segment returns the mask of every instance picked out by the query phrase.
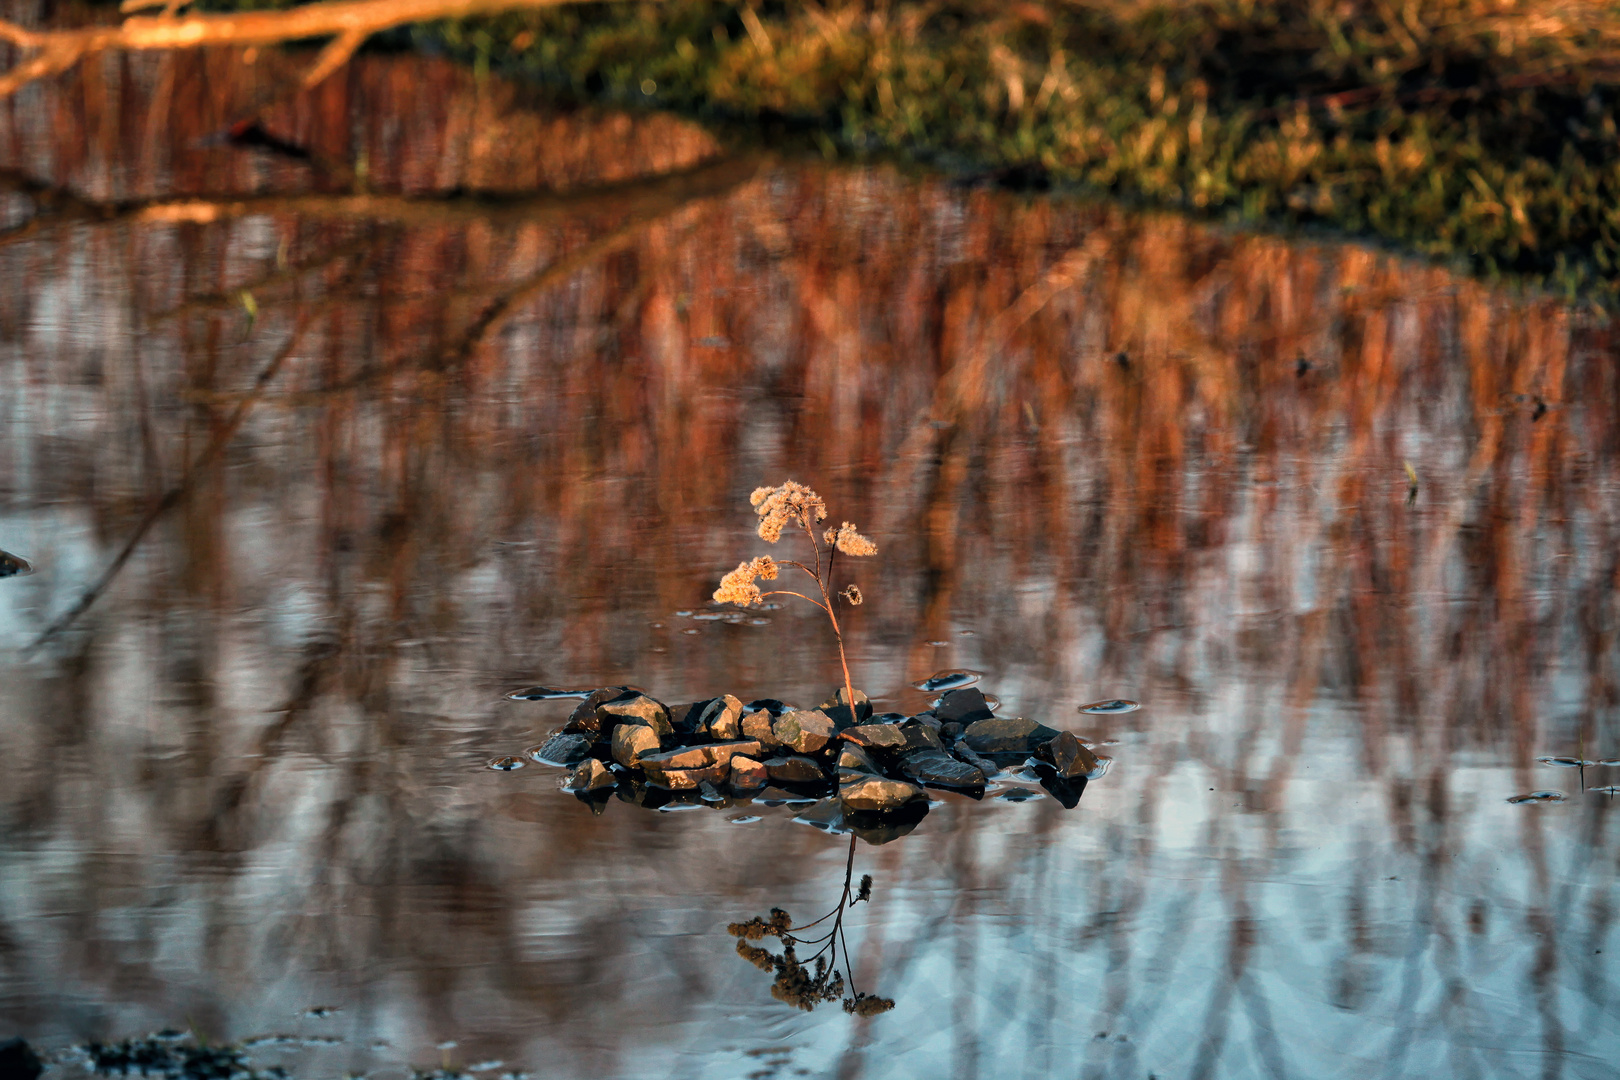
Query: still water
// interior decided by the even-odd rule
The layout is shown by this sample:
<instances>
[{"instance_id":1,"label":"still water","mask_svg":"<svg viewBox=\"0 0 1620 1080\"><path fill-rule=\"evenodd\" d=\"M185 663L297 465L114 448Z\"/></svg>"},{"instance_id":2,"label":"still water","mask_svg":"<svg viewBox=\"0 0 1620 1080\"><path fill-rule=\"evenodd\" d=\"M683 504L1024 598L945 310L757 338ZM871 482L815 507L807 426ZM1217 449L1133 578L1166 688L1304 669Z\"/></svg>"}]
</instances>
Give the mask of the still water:
<instances>
[{"instance_id":1,"label":"still water","mask_svg":"<svg viewBox=\"0 0 1620 1080\"><path fill-rule=\"evenodd\" d=\"M256 140L217 135L275 85L275 62L222 55L111 60L0 109L5 175L72 188L78 200L0 193L0 546L34 567L0 581L0 1031L49 1049L174 1026L255 1045L253 1060L309 1077L477 1066L479 1077L1612 1077L1620 1060L1616 804L1620 767L1537 762L1620 759L1620 374L1613 331L1590 315L1352 246L1237 234L1107 206L1031 199L896 172L730 154L713 135L668 118L555 110L434 63L370 57L313 95L272 103ZM845 918L856 983L897 1003L875 1018L783 1005L724 928L778 906L808 920L837 902L849 843L760 804L669 815L614 801L597 817L543 766L491 771L562 723L574 700L510 701L512 689L635 684L669 703L728 694L815 704L843 681L825 621L809 607L705 619L720 575L761 552L747 493L792 476L879 545L855 576L866 602L844 614L853 680L887 710L926 709L932 674L966 669L1000 709L1083 737L1114 762L1071 811L1052 798L943 798L909 836L854 852L874 891Z\"/></svg>"}]
</instances>

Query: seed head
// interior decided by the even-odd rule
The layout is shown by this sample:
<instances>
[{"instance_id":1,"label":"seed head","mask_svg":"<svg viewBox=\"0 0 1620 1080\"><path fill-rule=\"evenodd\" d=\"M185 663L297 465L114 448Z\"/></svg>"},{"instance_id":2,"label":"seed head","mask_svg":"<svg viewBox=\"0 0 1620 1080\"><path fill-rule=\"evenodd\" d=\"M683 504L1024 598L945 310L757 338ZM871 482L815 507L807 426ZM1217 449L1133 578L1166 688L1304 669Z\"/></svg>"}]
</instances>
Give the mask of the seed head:
<instances>
[{"instance_id":1,"label":"seed head","mask_svg":"<svg viewBox=\"0 0 1620 1080\"><path fill-rule=\"evenodd\" d=\"M716 602L749 605L761 603L763 598L760 588L754 583L756 579L775 580L778 575L778 566L770 556L760 556L749 562L740 563L738 567L724 576L719 588L711 595Z\"/></svg>"},{"instance_id":2,"label":"seed head","mask_svg":"<svg viewBox=\"0 0 1620 1080\"><path fill-rule=\"evenodd\" d=\"M839 528L826 530L824 537L826 543L834 545L839 552L852 556L869 556L877 554L877 548L869 539L859 534L854 525L844 521Z\"/></svg>"},{"instance_id":3,"label":"seed head","mask_svg":"<svg viewBox=\"0 0 1620 1080\"><path fill-rule=\"evenodd\" d=\"M823 499L810 488L788 479L778 487L760 487L751 494L750 501L761 519L757 532L761 538L773 543L780 539L782 528L791 523L796 523L807 529L828 516Z\"/></svg>"}]
</instances>

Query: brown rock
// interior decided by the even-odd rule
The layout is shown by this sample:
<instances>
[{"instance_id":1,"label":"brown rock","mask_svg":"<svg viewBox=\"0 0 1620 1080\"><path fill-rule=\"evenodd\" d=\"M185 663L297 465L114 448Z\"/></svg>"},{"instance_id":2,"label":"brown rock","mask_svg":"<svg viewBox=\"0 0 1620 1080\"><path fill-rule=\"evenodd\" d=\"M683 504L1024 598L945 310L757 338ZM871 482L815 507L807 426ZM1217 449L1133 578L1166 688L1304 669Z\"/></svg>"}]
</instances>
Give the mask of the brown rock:
<instances>
[{"instance_id":1,"label":"brown rock","mask_svg":"<svg viewBox=\"0 0 1620 1080\"><path fill-rule=\"evenodd\" d=\"M775 736L773 728L774 718L769 712L761 711L741 716L740 724L743 737L759 741L764 747L773 748L781 745Z\"/></svg>"},{"instance_id":2,"label":"brown rock","mask_svg":"<svg viewBox=\"0 0 1620 1080\"><path fill-rule=\"evenodd\" d=\"M836 727L831 719L818 710L788 712L776 720L773 726L773 732L778 742L800 754L812 754L821 751L836 735Z\"/></svg>"},{"instance_id":3,"label":"brown rock","mask_svg":"<svg viewBox=\"0 0 1620 1080\"><path fill-rule=\"evenodd\" d=\"M711 701L699 718L698 731L705 731L717 741L734 740L741 736L742 702L733 696L725 695Z\"/></svg>"},{"instance_id":4,"label":"brown rock","mask_svg":"<svg viewBox=\"0 0 1620 1080\"><path fill-rule=\"evenodd\" d=\"M640 768L640 757L645 754L656 754L660 747L659 735L651 728L640 723L620 723L613 729L612 742L612 754L615 760L628 768Z\"/></svg>"},{"instance_id":5,"label":"brown rock","mask_svg":"<svg viewBox=\"0 0 1620 1080\"><path fill-rule=\"evenodd\" d=\"M569 733L593 733L601 730L601 724L596 714L596 708L605 703L635 693L629 687L615 686L595 690L580 702L571 713L567 724L563 730Z\"/></svg>"},{"instance_id":6,"label":"brown rock","mask_svg":"<svg viewBox=\"0 0 1620 1080\"><path fill-rule=\"evenodd\" d=\"M597 718L603 729L619 724L638 721L653 730L661 739L673 735L673 728L668 709L661 703L643 694L634 694L621 697L598 706L596 710Z\"/></svg>"},{"instance_id":7,"label":"brown rock","mask_svg":"<svg viewBox=\"0 0 1620 1080\"><path fill-rule=\"evenodd\" d=\"M641 755L640 759L644 770L672 768L681 769L702 767L714 763L708 746L695 746L678 748L661 752Z\"/></svg>"},{"instance_id":8,"label":"brown rock","mask_svg":"<svg viewBox=\"0 0 1620 1080\"><path fill-rule=\"evenodd\" d=\"M808 758L796 756L779 756L765 760L764 765L771 780L783 782L814 783L826 779L818 763Z\"/></svg>"},{"instance_id":9,"label":"brown rock","mask_svg":"<svg viewBox=\"0 0 1620 1080\"><path fill-rule=\"evenodd\" d=\"M665 768L657 770L647 768L649 781L672 790L684 790L697 789L703 783L713 784L728 781L730 774L730 763L711 765L694 768Z\"/></svg>"},{"instance_id":10,"label":"brown rock","mask_svg":"<svg viewBox=\"0 0 1620 1080\"><path fill-rule=\"evenodd\" d=\"M562 784L564 790L576 792L589 792L614 785L616 780L611 771L599 760L593 758L586 760L566 774Z\"/></svg>"},{"instance_id":11,"label":"brown rock","mask_svg":"<svg viewBox=\"0 0 1620 1080\"><path fill-rule=\"evenodd\" d=\"M897 724L873 724L848 728L842 732L842 738L848 742L865 748L888 749L898 749L906 745L906 737Z\"/></svg>"},{"instance_id":12,"label":"brown rock","mask_svg":"<svg viewBox=\"0 0 1620 1080\"><path fill-rule=\"evenodd\" d=\"M1098 768L1099 762L1093 752L1085 746L1070 732L1063 732L1035 749L1035 756L1053 765L1059 776L1068 779L1087 776Z\"/></svg>"},{"instance_id":13,"label":"brown rock","mask_svg":"<svg viewBox=\"0 0 1620 1080\"><path fill-rule=\"evenodd\" d=\"M969 725L961 740L976 753L1030 753L1039 745L1057 736L1057 731L1023 718L981 720Z\"/></svg>"},{"instance_id":14,"label":"brown rock","mask_svg":"<svg viewBox=\"0 0 1620 1080\"><path fill-rule=\"evenodd\" d=\"M842 748L837 762L841 777L845 770L873 775L880 775L880 771L860 746L846 743Z\"/></svg>"},{"instance_id":15,"label":"brown rock","mask_svg":"<svg viewBox=\"0 0 1620 1080\"><path fill-rule=\"evenodd\" d=\"M735 755L741 755L758 758L762 750L761 744L756 740L741 740L743 741L719 742L702 747L709 755L710 762L716 764L727 764Z\"/></svg>"},{"instance_id":16,"label":"brown rock","mask_svg":"<svg viewBox=\"0 0 1620 1080\"><path fill-rule=\"evenodd\" d=\"M925 797L923 790L915 784L873 776L850 781L841 785L839 795L847 809L857 811L878 812L898 809L913 800Z\"/></svg>"},{"instance_id":17,"label":"brown rock","mask_svg":"<svg viewBox=\"0 0 1620 1080\"><path fill-rule=\"evenodd\" d=\"M830 718L840 728L844 728L867 721L873 714L872 706L866 694L858 689L854 691L855 708L852 710L848 707L846 690L839 686L831 698L821 703L817 708Z\"/></svg>"},{"instance_id":18,"label":"brown rock","mask_svg":"<svg viewBox=\"0 0 1620 1080\"><path fill-rule=\"evenodd\" d=\"M768 780L768 773L763 763L751 757L738 754L732 757L729 764L730 772L730 784L733 789L741 791L751 790L765 786Z\"/></svg>"}]
</instances>

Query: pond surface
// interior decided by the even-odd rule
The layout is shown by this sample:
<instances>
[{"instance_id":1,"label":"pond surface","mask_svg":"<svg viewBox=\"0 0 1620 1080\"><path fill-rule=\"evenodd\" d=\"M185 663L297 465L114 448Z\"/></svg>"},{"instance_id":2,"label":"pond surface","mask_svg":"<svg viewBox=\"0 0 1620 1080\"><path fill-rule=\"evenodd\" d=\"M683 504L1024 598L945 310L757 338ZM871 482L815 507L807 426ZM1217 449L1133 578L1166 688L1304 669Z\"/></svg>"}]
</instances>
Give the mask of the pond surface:
<instances>
[{"instance_id":1,"label":"pond surface","mask_svg":"<svg viewBox=\"0 0 1620 1080\"><path fill-rule=\"evenodd\" d=\"M1537 758L1620 759L1620 374L1613 331L1594 318L1362 248L1228 234L1181 220L851 168L728 154L712 136L670 118L555 111L439 64L369 57L310 97L267 99L282 61L219 55L111 60L0 107L0 227L0 547L33 567L0 579L0 1027L45 1047L187 1026L215 1041L287 1034L251 1052L302 1077L477 1066L480 1077L1609 1077L1620 1052L1616 874L1620 837L1616 766L1560 767ZM779 906L807 920L838 900L849 843L758 803L669 815L611 800L598 817L541 765L491 771L562 724L574 700L508 701L512 689L634 684L670 703L728 694L815 704L843 681L826 622L810 607L704 619L721 574L760 553L748 492L790 477L811 484L880 548L853 576L866 602L844 614L853 678L884 710L921 711L933 673L966 668L1009 715L1077 733L1115 761L1071 811L1052 798L942 798L909 836L854 852L874 891L845 917L856 983L897 1003L875 1018L783 1005L724 928ZM271 99L257 135L219 135Z\"/></svg>"}]
</instances>

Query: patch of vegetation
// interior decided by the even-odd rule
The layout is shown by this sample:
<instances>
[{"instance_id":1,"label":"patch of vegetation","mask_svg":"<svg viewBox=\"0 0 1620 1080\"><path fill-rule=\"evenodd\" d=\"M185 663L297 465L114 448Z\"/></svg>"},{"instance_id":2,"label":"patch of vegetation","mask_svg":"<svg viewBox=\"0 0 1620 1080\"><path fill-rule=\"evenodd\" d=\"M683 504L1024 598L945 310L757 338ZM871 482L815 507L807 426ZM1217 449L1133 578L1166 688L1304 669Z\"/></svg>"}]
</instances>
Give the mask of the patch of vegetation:
<instances>
[{"instance_id":1,"label":"patch of vegetation","mask_svg":"<svg viewBox=\"0 0 1620 1080\"><path fill-rule=\"evenodd\" d=\"M725 0L669 0L659 3L587 4L416 28L415 43L558 86L586 100L643 104L797 133L831 156L883 154L1038 189L1053 185L1250 224L1315 226L1384 240L1489 277L1523 278L1565 294L1617 299L1620 262L1620 152L1614 115L1620 97L1620 11L1605 4L1481 0L1200 0L1169 4L997 2L993 0L739 4Z\"/></svg>"}]
</instances>

